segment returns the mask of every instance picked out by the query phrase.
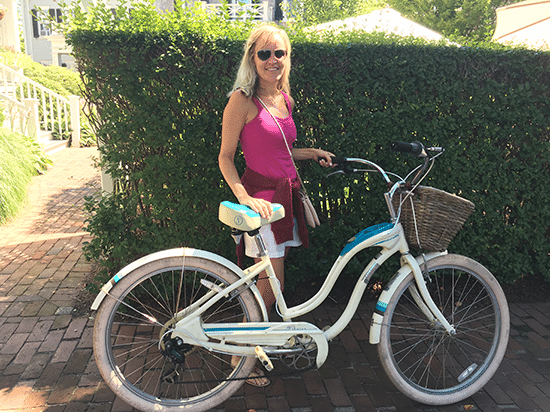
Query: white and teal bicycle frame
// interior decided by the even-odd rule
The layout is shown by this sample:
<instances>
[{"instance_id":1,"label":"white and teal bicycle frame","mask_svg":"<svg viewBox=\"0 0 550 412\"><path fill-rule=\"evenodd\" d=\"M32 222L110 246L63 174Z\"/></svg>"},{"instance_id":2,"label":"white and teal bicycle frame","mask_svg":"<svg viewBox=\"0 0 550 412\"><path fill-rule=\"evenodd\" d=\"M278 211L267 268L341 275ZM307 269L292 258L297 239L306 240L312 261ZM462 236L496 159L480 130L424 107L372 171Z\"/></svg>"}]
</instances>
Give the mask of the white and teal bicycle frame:
<instances>
[{"instance_id":1,"label":"white and teal bicycle frame","mask_svg":"<svg viewBox=\"0 0 550 412\"><path fill-rule=\"evenodd\" d=\"M285 217L282 205L274 205L274 213L270 219L264 219L247 207L229 202L223 202L220 206L220 220L231 227L246 232L256 231L255 239L259 250L259 262L244 270L225 258L209 252L187 248L167 250L149 255L124 268L113 280L105 285L93 304L92 309L97 309L114 284L136 268L152 261L169 257L181 257L185 266L185 257L198 257L219 263L238 275L240 280L224 288L212 283L203 285L211 291L176 316L178 320L171 331L172 337L176 336L189 345L199 345L213 352L244 356L258 356L265 365L267 357L293 351L282 348L296 334L311 336L317 347L317 368L324 363L328 355L328 342L337 336L347 326L357 309L364 291L375 272L389 258L397 253L401 254L401 268L381 294L375 309L370 330L370 343L375 344L379 342L382 318L386 307L398 285L412 272L416 280L416 287L412 293L430 321L437 322L449 333L454 333L454 329L444 317L428 293L421 266L431 259L446 253L428 253L416 258L410 254L403 229L391 204L391 198L400 183L396 183L385 196L393 222L375 225L362 231L351 239L338 256L318 293L306 302L294 307L287 306L262 239L256 230L261 226ZM359 277L348 304L337 322L324 331L307 322L297 322L292 320L310 312L325 301L345 266L358 252L371 247L378 247L382 250L365 268ZM263 315L263 322L211 324L201 322L201 315L222 298L229 296L244 285L252 290ZM269 322L267 310L254 281L264 270L267 274L277 300L276 306L284 322ZM380 172L386 181L391 182L386 173L376 164L366 160L347 158L348 162L362 163Z\"/></svg>"}]
</instances>

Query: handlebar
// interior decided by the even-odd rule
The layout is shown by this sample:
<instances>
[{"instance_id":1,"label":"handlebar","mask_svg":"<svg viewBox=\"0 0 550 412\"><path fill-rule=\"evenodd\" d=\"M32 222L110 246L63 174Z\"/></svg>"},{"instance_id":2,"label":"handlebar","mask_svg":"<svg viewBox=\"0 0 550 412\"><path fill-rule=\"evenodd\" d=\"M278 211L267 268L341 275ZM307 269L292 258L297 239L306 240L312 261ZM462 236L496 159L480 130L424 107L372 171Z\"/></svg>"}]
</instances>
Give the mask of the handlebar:
<instances>
[{"instance_id":1,"label":"handlebar","mask_svg":"<svg viewBox=\"0 0 550 412\"><path fill-rule=\"evenodd\" d=\"M426 148L422 143L418 142L409 143L405 142L393 141L390 146L392 151L409 154L423 160L423 164L414 169L404 180L397 175L391 174L399 179L396 183L392 183L388 173L378 165L368 160L356 158L338 157L331 157L332 163L341 167L338 171L330 174L339 173L347 174L355 172L362 172L375 171L380 172L382 176L388 185L389 191L385 196L392 218L395 218L395 213L391 204L391 199L397 188L403 186L409 189L414 188L426 176L429 171L431 162L437 157L444 152L444 148L440 147L430 147ZM358 163L372 167L368 170L353 169L348 166L352 163ZM414 173L416 173L410 182L405 181ZM427 152L436 153L431 158Z\"/></svg>"},{"instance_id":2,"label":"handlebar","mask_svg":"<svg viewBox=\"0 0 550 412\"><path fill-rule=\"evenodd\" d=\"M395 141L391 143L390 147L392 151L406 153L419 157L426 157L427 155L421 142L413 142L411 143Z\"/></svg>"},{"instance_id":3,"label":"handlebar","mask_svg":"<svg viewBox=\"0 0 550 412\"><path fill-rule=\"evenodd\" d=\"M441 147L430 147L426 148L423 144L417 141L410 143L397 141L393 141L390 145L391 150L397 152L408 153L415 156L420 157L427 157L427 152L442 153L445 149Z\"/></svg>"},{"instance_id":4,"label":"handlebar","mask_svg":"<svg viewBox=\"0 0 550 412\"><path fill-rule=\"evenodd\" d=\"M397 141L393 141L390 145L390 149L395 152L406 153L424 160L423 164L418 172L415 176L409 183L410 185L414 185L420 181L425 175L431 161L440 154L444 152L444 148L440 147L426 147L421 143L417 141L412 143ZM368 165L380 172L388 183L391 183L385 171L381 167L374 163L364 159L341 157L331 157L332 163L342 167L341 171L346 174L359 170L350 169L347 164L354 163L360 163ZM427 153L428 152L436 153L436 156L429 157Z\"/></svg>"},{"instance_id":5,"label":"handlebar","mask_svg":"<svg viewBox=\"0 0 550 412\"><path fill-rule=\"evenodd\" d=\"M348 162L346 157L338 157L334 156L336 157L331 157L332 163L335 165L343 165Z\"/></svg>"}]
</instances>

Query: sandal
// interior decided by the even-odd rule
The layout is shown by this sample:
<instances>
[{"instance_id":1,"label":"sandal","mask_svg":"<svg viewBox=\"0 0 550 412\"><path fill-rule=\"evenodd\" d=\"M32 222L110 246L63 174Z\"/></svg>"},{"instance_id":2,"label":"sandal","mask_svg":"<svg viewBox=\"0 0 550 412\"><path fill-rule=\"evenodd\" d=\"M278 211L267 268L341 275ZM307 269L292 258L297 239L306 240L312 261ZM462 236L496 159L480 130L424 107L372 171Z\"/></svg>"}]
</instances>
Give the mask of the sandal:
<instances>
[{"instance_id":1,"label":"sandal","mask_svg":"<svg viewBox=\"0 0 550 412\"><path fill-rule=\"evenodd\" d=\"M259 387L265 387L271 384L271 382L265 375L258 367L255 367L246 381L246 383L252 386Z\"/></svg>"}]
</instances>

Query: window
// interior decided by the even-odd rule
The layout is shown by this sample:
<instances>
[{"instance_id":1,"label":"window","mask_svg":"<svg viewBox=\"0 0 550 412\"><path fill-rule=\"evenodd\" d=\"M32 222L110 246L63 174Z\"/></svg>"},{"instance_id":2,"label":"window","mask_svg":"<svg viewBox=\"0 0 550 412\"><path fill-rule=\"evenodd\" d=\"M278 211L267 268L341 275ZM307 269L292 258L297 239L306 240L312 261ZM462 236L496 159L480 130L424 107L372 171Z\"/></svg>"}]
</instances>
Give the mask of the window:
<instances>
[{"instance_id":1,"label":"window","mask_svg":"<svg viewBox=\"0 0 550 412\"><path fill-rule=\"evenodd\" d=\"M48 36L54 34L49 26L42 21L40 21L37 17L39 10L34 8L31 12L33 29L33 34L34 38L38 38L44 36ZM62 23L62 13L61 9L57 9L49 8L48 12L52 19L58 23Z\"/></svg>"}]
</instances>

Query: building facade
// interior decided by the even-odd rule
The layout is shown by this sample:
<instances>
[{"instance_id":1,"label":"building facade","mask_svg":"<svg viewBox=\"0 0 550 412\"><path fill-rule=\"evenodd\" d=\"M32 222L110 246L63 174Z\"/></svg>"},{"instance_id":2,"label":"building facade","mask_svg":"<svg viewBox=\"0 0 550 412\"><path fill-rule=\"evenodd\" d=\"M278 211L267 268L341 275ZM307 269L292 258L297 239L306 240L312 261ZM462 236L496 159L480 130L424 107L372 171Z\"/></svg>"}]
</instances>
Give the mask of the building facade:
<instances>
[{"instance_id":1,"label":"building facade","mask_svg":"<svg viewBox=\"0 0 550 412\"><path fill-rule=\"evenodd\" d=\"M74 60L71 55L71 49L66 46L63 36L54 32L37 17L39 11L49 14L53 20L62 21L62 12L55 0L21 0L25 52L35 61L45 65L56 65L74 68ZM230 0L229 4L236 16L240 15L237 10L241 11L247 7L257 10L258 20L280 20L282 16L279 5L282 0L250 0L246 1ZM173 10L173 0L156 0L155 5L160 10ZM205 7L213 10L221 5L219 0L200 1ZM97 1L95 0L83 0L84 5ZM115 0L109 0L115 8L119 1ZM0 0L0 3L4 1L11 2L11 0ZM18 28L16 23L14 29Z\"/></svg>"}]
</instances>

